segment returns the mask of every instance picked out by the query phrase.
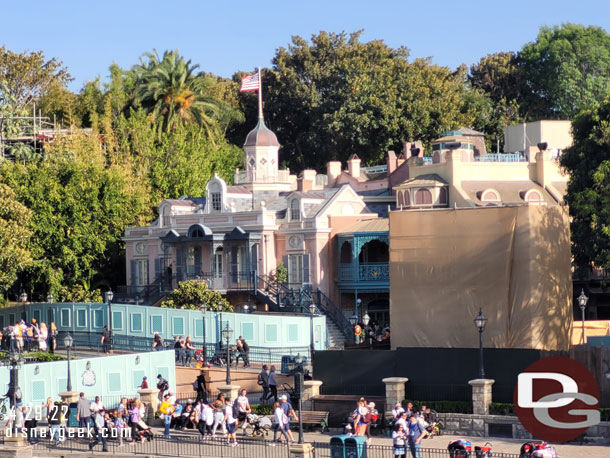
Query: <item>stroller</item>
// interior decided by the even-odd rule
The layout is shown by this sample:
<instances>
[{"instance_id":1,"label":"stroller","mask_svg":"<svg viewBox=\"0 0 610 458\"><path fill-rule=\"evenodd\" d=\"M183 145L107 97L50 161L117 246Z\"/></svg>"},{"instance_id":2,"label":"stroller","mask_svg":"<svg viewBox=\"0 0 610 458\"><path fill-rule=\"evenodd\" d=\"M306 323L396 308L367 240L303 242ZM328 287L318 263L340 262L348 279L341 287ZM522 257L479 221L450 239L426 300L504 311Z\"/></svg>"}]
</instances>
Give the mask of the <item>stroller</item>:
<instances>
[{"instance_id":1,"label":"stroller","mask_svg":"<svg viewBox=\"0 0 610 458\"><path fill-rule=\"evenodd\" d=\"M142 420L141 420L136 424L136 428L133 429L133 434L136 436L131 438L137 442L147 440L152 442L154 435L149 426Z\"/></svg>"},{"instance_id":2,"label":"stroller","mask_svg":"<svg viewBox=\"0 0 610 458\"><path fill-rule=\"evenodd\" d=\"M207 362L205 358L203 349L199 349L195 351L194 355L194 359L196 364L196 368L210 367L211 363Z\"/></svg>"},{"instance_id":3,"label":"stroller","mask_svg":"<svg viewBox=\"0 0 610 458\"><path fill-rule=\"evenodd\" d=\"M554 448L550 446L545 442L541 441L531 441L522 445L520 452L520 458L557 458L557 454Z\"/></svg>"},{"instance_id":4,"label":"stroller","mask_svg":"<svg viewBox=\"0 0 610 458\"><path fill-rule=\"evenodd\" d=\"M488 442L483 446L475 446L475 457L478 458L489 458L493 456L492 453L492 444Z\"/></svg>"},{"instance_id":5,"label":"stroller","mask_svg":"<svg viewBox=\"0 0 610 458\"><path fill-rule=\"evenodd\" d=\"M473 448L471 443L469 441L462 439L457 439L459 440L454 440L449 443L448 448L450 458L470 458L472 455Z\"/></svg>"},{"instance_id":6,"label":"stroller","mask_svg":"<svg viewBox=\"0 0 610 458\"><path fill-rule=\"evenodd\" d=\"M256 414L248 414L246 417L247 424L246 429L246 434L251 437L263 437L267 436L272 427L272 422L268 417L255 415Z\"/></svg>"}]
</instances>

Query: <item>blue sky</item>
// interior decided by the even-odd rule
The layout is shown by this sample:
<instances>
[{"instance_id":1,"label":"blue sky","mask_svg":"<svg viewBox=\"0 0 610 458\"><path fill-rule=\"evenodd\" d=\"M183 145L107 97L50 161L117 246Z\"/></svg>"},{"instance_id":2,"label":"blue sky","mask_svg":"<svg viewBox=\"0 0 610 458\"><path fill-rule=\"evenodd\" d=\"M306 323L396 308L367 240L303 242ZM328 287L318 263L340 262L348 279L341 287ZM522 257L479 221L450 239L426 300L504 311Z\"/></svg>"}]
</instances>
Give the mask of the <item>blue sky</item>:
<instances>
[{"instance_id":1,"label":"blue sky","mask_svg":"<svg viewBox=\"0 0 610 458\"><path fill-rule=\"evenodd\" d=\"M382 39L392 47L405 46L410 49L412 57L432 57L435 63L455 68L463 62L469 65L488 53L520 49L522 45L535 39L540 26L569 22L599 26L610 31L610 3L605 0L556 1L538 0L503 2L491 0L455 1L368 0L250 1L166 1L149 0L47 1L31 0L27 2L5 2L0 11L0 43L14 51L43 50L48 57L55 56L63 61L75 79L69 88L79 90L83 83L98 76L107 77L109 65L114 62L123 67L131 67L145 51L176 49L203 69L229 78L237 70L248 71L259 65L269 66L276 49L289 43L293 34L308 38L322 30L334 32L364 30L363 40Z\"/></svg>"}]
</instances>

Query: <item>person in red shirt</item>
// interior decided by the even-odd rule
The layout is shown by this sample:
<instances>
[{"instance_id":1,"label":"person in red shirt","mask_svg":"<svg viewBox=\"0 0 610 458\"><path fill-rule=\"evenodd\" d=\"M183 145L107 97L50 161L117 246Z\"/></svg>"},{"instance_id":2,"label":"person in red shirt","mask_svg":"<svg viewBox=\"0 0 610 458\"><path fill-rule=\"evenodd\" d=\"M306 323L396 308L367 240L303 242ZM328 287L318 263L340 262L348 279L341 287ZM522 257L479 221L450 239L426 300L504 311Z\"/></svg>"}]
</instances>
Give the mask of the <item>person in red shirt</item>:
<instances>
[{"instance_id":1,"label":"person in red shirt","mask_svg":"<svg viewBox=\"0 0 610 458\"><path fill-rule=\"evenodd\" d=\"M148 389L148 385L147 378L148 377L144 376L142 382L140 386L141 389Z\"/></svg>"}]
</instances>

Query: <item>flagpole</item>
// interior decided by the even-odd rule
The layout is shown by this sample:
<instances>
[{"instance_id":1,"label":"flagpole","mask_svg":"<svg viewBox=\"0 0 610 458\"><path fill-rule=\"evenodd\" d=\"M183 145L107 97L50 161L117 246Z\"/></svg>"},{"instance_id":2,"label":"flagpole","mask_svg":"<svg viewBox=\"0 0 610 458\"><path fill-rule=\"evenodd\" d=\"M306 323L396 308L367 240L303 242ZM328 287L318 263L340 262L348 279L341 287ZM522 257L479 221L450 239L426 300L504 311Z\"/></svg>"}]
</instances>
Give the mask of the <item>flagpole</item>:
<instances>
[{"instance_id":1,"label":"flagpole","mask_svg":"<svg viewBox=\"0 0 610 458\"><path fill-rule=\"evenodd\" d=\"M263 119L262 98L262 83L261 70L260 65L257 70L258 70L259 87L258 94L258 115L259 119Z\"/></svg>"}]
</instances>

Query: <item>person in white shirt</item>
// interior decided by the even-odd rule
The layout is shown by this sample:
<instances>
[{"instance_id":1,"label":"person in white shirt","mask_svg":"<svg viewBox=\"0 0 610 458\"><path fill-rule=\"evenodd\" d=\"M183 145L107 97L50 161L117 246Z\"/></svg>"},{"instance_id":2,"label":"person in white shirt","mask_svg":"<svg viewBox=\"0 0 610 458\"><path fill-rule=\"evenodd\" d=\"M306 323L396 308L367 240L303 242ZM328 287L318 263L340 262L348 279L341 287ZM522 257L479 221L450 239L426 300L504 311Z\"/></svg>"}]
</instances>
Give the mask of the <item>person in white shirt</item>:
<instances>
[{"instance_id":1,"label":"person in white shirt","mask_svg":"<svg viewBox=\"0 0 610 458\"><path fill-rule=\"evenodd\" d=\"M399 402L397 403L396 403L395 407L392 411L392 414L394 422L400 417L400 415L404 410L401 403Z\"/></svg>"},{"instance_id":2,"label":"person in white shirt","mask_svg":"<svg viewBox=\"0 0 610 458\"><path fill-rule=\"evenodd\" d=\"M247 390L241 389L240 395L237 399L238 407L238 415L237 419L239 420L242 426L242 431L245 436L245 431L248 424L247 419L247 415L251 413L251 407L248 400L247 395Z\"/></svg>"},{"instance_id":3,"label":"person in white shirt","mask_svg":"<svg viewBox=\"0 0 610 458\"><path fill-rule=\"evenodd\" d=\"M274 435L272 445L276 442L281 442L281 439L278 440L277 437L279 431L285 438L286 442L290 442L287 432L287 425L289 424L289 420L284 411L281 407L279 402L275 402L273 405L274 417Z\"/></svg>"},{"instance_id":4,"label":"person in white shirt","mask_svg":"<svg viewBox=\"0 0 610 458\"><path fill-rule=\"evenodd\" d=\"M169 390L168 393L170 397L169 400L169 401L173 406L176 402L177 398L175 394L172 390Z\"/></svg>"},{"instance_id":5,"label":"person in white shirt","mask_svg":"<svg viewBox=\"0 0 610 458\"><path fill-rule=\"evenodd\" d=\"M235 432L236 428L238 425L238 421L233 415L233 407L232 403L230 399L226 398L225 401L225 409L224 420L226 425L227 431L227 445L237 446L237 442ZM231 445L231 438L233 438L233 442Z\"/></svg>"},{"instance_id":6,"label":"person in white shirt","mask_svg":"<svg viewBox=\"0 0 610 458\"><path fill-rule=\"evenodd\" d=\"M408 421L407 412L403 410L400 415L398 419L395 421L395 425L393 426L396 426L400 424L403 426L403 431L408 431Z\"/></svg>"}]
</instances>

